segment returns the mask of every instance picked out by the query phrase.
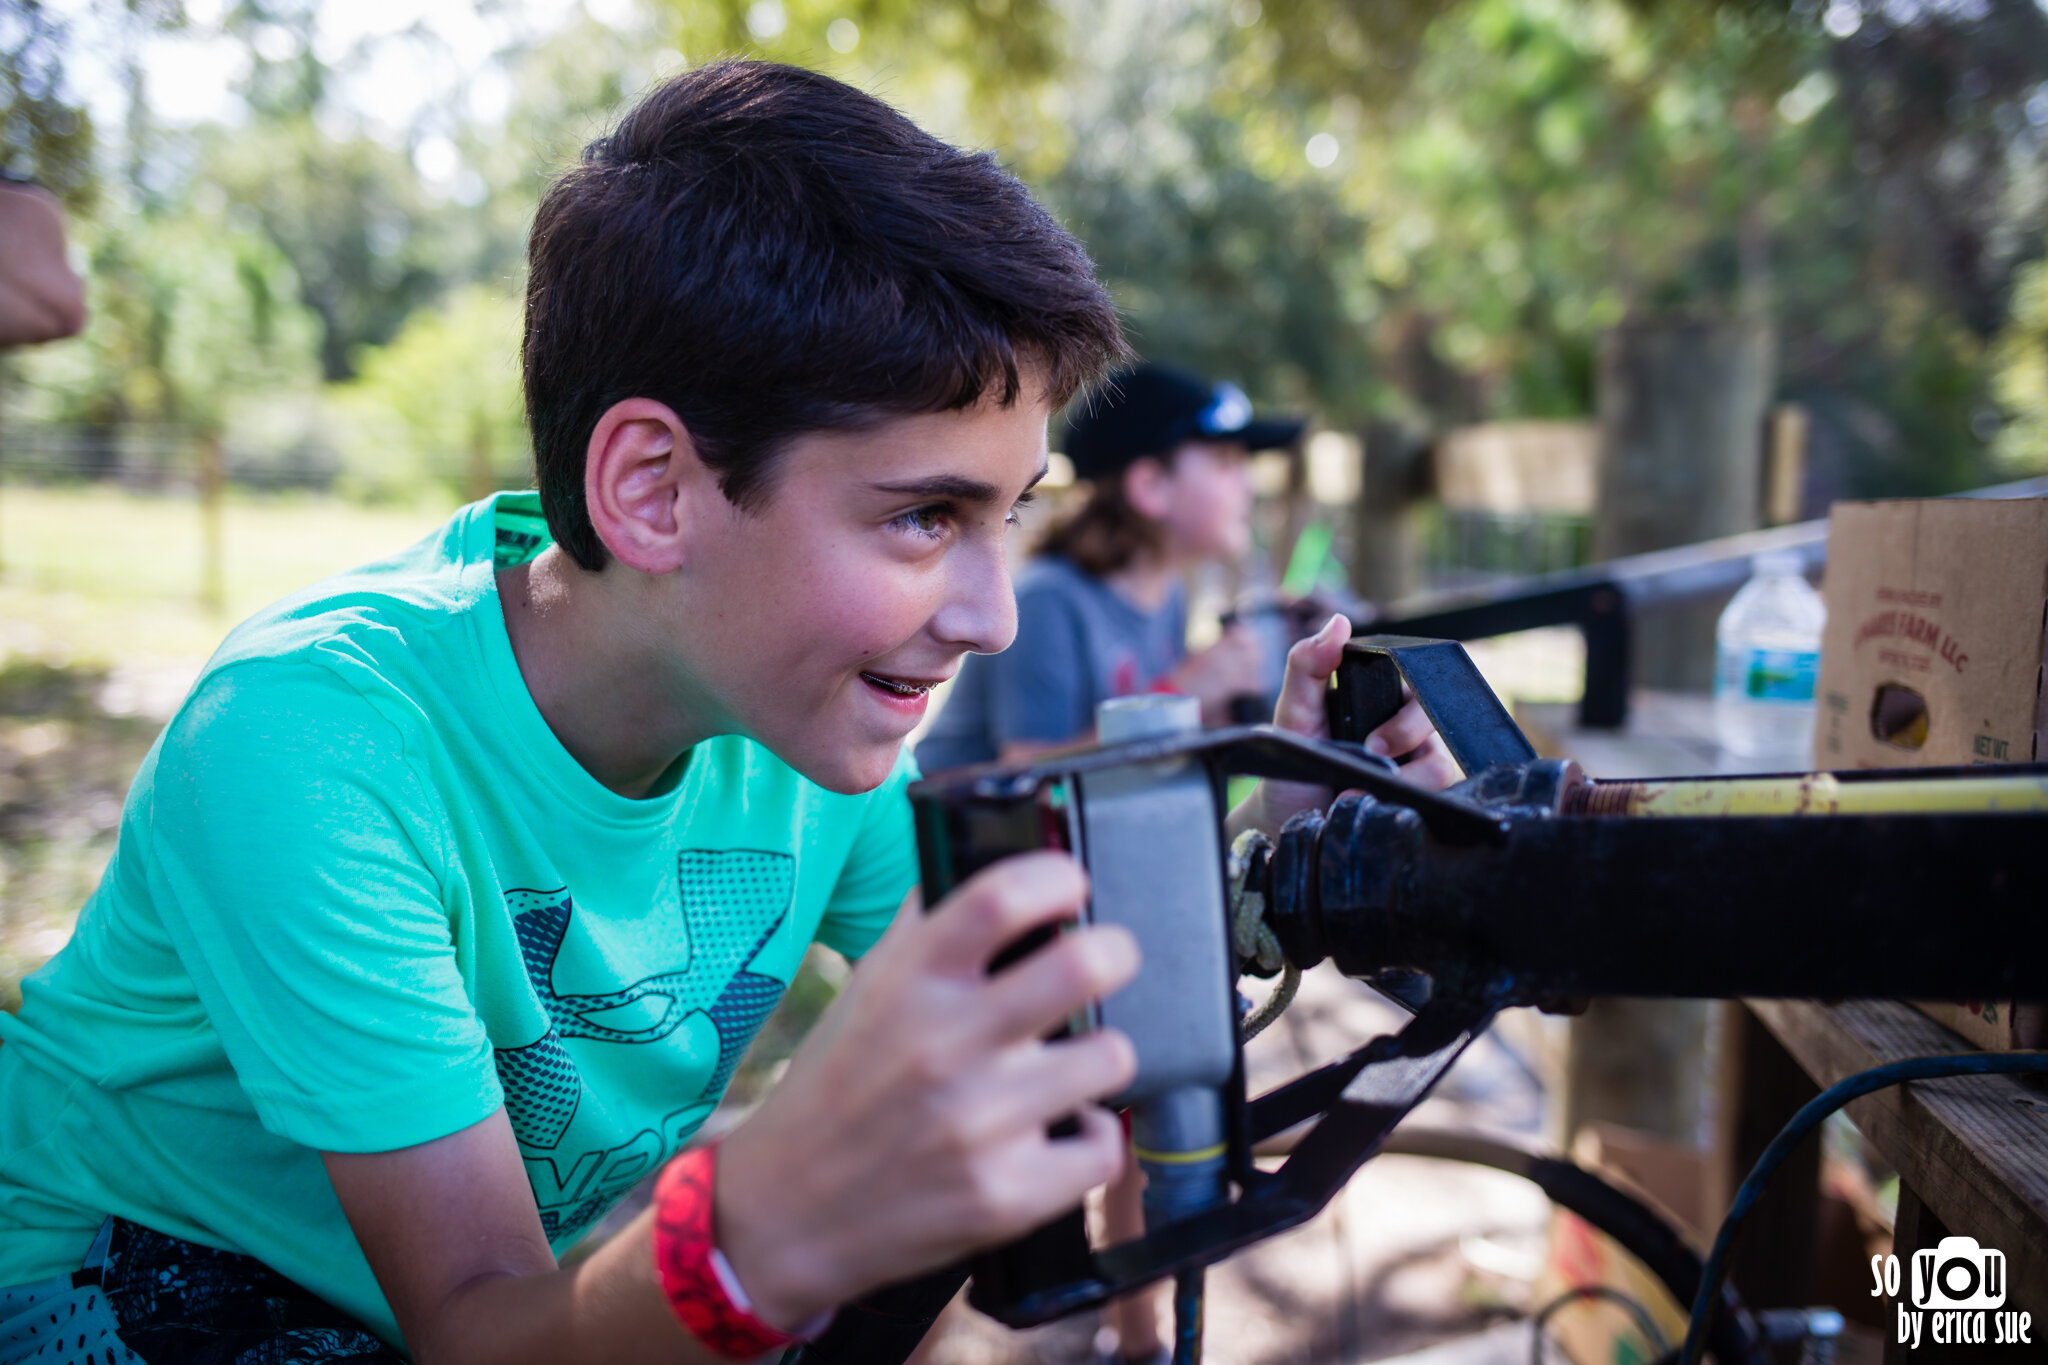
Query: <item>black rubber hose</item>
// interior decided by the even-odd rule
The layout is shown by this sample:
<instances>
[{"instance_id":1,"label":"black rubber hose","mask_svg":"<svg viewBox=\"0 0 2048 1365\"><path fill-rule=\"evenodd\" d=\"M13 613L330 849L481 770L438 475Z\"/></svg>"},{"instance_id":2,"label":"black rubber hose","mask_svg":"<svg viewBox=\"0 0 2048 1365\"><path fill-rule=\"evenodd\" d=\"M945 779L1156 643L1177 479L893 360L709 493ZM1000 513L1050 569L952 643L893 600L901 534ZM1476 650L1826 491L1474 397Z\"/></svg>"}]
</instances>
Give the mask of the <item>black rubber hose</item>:
<instances>
[{"instance_id":1,"label":"black rubber hose","mask_svg":"<svg viewBox=\"0 0 2048 1365\"><path fill-rule=\"evenodd\" d=\"M2048 1073L2048 1052L1946 1054L1902 1059L1857 1073L1838 1082L1804 1105L1772 1140L1736 1192L1707 1261L1712 1278L1706 1284L1721 1283L1735 1236L1771 1178L1802 1140L1830 1115L1855 1099L1902 1082L1966 1075ZM1702 1349L1715 1349L1712 1336L1703 1334L1703 1324L1717 1321L1714 1299L1696 1290L1688 1332L1680 1356L1680 1365L1694 1365Z\"/></svg>"},{"instance_id":2,"label":"black rubber hose","mask_svg":"<svg viewBox=\"0 0 2048 1365\"><path fill-rule=\"evenodd\" d=\"M1530 1180L1555 1203L1579 1216L1635 1256L1684 1305L1696 1298L1702 1275L1701 1259L1666 1221L1643 1203L1572 1163L1511 1139L1473 1132L1397 1127L1382 1149L1384 1153L1457 1160L1498 1169ZM916 1348L935 1319L966 1280L965 1265L948 1268L909 1283L880 1290L842 1309L821 1338L785 1352L781 1365L901 1365ZM1707 1343L1722 1365L1770 1365L1733 1287L1723 1285L1722 1310L1715 1318Z\"/></svg>"}]
</instances>

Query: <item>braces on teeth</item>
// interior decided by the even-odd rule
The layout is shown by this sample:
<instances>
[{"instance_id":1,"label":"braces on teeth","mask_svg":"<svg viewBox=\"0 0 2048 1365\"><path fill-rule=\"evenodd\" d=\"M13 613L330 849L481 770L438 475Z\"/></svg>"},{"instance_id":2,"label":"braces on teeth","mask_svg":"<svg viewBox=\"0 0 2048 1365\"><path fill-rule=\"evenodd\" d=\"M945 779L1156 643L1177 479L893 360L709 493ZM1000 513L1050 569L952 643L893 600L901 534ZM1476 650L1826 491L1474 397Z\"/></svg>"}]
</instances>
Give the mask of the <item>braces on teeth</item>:
<instances>
[{"instance_id":1,"label":"braces on teeth","mask_svg":"<svg viewBox=\"0 0 2048 1365\"><path fill-rule=\"evenodd\" d=\"M930 691L930 685L900 683L871 673L863 673L862 676L868 680L883 686L901 695L910 696L922 695Z\"/></svg>"}]
</instances>

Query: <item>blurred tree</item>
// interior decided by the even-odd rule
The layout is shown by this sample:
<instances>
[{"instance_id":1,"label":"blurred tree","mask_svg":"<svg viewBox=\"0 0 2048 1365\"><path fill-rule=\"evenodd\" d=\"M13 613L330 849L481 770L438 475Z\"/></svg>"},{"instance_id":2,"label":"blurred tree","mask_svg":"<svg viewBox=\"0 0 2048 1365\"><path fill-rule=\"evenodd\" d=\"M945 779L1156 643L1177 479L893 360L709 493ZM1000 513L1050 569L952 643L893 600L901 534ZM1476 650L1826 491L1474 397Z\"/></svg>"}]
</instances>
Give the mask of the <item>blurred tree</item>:
<instances>
[{"instance_id":1,"label":"blurred tree","mask_svg":"<svg viewBox=\"0 0 2048 1365\"><path fill-rule=\"evenodd\" d=\"M321 370L330 381L352 377L352 357L360 347L389 340L413 310L433 302L460 272L448 239L463 207L438 200L424 188L410 145L392 146L365 133L361 116L332 105L333 76L315 50L320 0L235 0L221 26L242 48L248 72L238 85L250 117L240 128L208 130L196 173L245 208L291 262L299 277L302 296L321 318Z\"/></svg>"},{"instance_id":2,"label":"blurred tree","mask_svg":"<svg viewBox=\"0 0 2048 1365\"><path fill-rule=\"evenodd\" d=\"M2009 323L1995 350L1997 396L2009 420L1998 436L1997 451L2003 461L2015 472L2048 473L2048 263L2036 262L2019 271Z\"/></svg>"},{"instance_id":3,"label":"blurred tree","mask_svg":"<svg viewBox=\"0 0 2048 1365\"><path fill-rule=\"evenodd\" d=\"M1087 40L1079 25L1072 28L1054 0L656 0L661 28L692 63L723 55L756 55L825 69L905 105L921 122L956 140L989 139L1039 171L1056 165L1065 140L1058 136L1059 120L1046 115L1057 102L1055 80Z\"/></svg>"},{"instance_id":4,"label":"blurred tree","mask_svg":"<svg viewBox=\"0 0 2048 1365\"><path fill-rule=\"evenodd\" d=\"M94 231L89 244L91 297L88 327L77 343L41 349L20 359L27 385L19 409L31 418L99 427L158 423L219 433L232 421L238 406L294 392L309 400L317 374L314 358L318 321L298 303L291 264L263 233L235 220L226 203L215 194L168 214L124 217Z\"/></svg>"},{"instance_id":5,"label":"blurred tree","mask_svg":"<svg viewBox=\"0 0 2048 1365\"><path fill-rule=\"evenodd\" d=\"M248 407L292 392L309 399L317 374L310 362L319 324L300 306L297 273L272 239L200 168L208 146L225 140L219 128L191 134L156 127L140 72L139 44L151 32L184 24L183 7L167 0L125 0L105 12L123 46L119 64L129 102L121 150L124 169L74 224L74 236L88 257L88 325L79 341L21 356L15 362L25 383L10 404L17 415L105 429L137 424L185 429L216 450L226 428ZM153 453L160 460L183 460L184 453L163 447Z\"/></svg>"},{"instance_id":6,"label":"blurred tree","mask_svg":"<svg viewBox=\"0 0 2048 1365\"><path fill-rule=\"evenodd\" d=\"M156 130L138 101L124 144L136 208L175 219L198 184L224 199L224 221L272 241L319 320L321 372L344 379L466 281L515 293L525 224L544 181L652 79L727 51L817 64L882 94L955 141L997 145L1090 242L1145 351L1243 377L1264 402L1310 403L1346 426L1388 415L1434 426L1500 416L1589 412L1597 338L1624 315L1766 312L1777 322L1783 393L1815 408L1817 464L1845 491L1920 491L1979 480L1996 423L1988 368L2015 274L2045 238L2048 24L2034 0L1047 0L661 0L616 29L571 6L560 29L507 52L468 88L436 91L401 128L354 104L375 43L439 43L426 21L323 65L316 52L321 0L232 0L220 29L245 46L247 118L234 129ZM43 4L17 0L0 32L20 90L56 91L65 33ZM141 25L182 22L171 0L103 0Z\"/></svg>"},{"instance_id":7,"label":"blurred tree","mask_svg":"<svg viewBox=\"0 0 2048 1365\"><path fill-rule=\"evenodd\" d=\"M94 182L94 131L88 114L66 93L63 82L68 26L43 0L14 0L0 18L0 172L37 180L75 211L90 207Z\"/></svg>"},{"instance_id":8,"label":"blurred tree","mask_svg":"<svg viewBox=\"0 0 2048 1365\"><path fill-rule=\"evenodd\" d=\"M321 318L321 370L330 381L351 378L357 348L391 339L414 310L435 301L456 273L444 231L453 214L426 195L410 155L362 135L333 137L311 115L297 113L251 120L248 126L211 135L200 174L246 212L294 266L305 301Z\"/></svg>"},{"instance_id":9,"label":"blurred tree","mask_svg":"<svg viewBox=\"0 0 2048 1365\"><path fill-rule=\"evenodd\" d=\"M2034 0L1974 0L1973 4L1652 0L1467 0L1448 6L1384 4L1362 17L1334 0L1238 0L1228 85L1263 90L1294 83L1307 129L1320 127L1355 212L1374 224L1367 252L1381 300L1378 353L1413 409L1434 422L1590 410L1593 347L1600 331L1631 312L1713 314L1766 310L1777 325L1782 392L1817 408L1821 470L1841 491L1937 491L1984 480L1989 429L1984 344L2000 325L2012 271L2041 240L2048 22Z\"/></svg>"},{"instance_id":10,"label":"blurred tree","mask_svg":"<svg viewBox=\"0 0 2048 1365\"><path fill-rule=\"evenodd\" d=\"M1084 237L1125 317L1132 344L1145 356L1232 377L1269 402L1318 406L1331 422L1355 423L1386 400L1376 381L1370 330L1380 303L1365 270L1368 222L1345 202L1336 183L1301 158L1296 121L1227 86L1214 13L1104 4L1090 17L1088 45L1066 70L1064 108L1078 133L1062 166L1040 182L1048 201Z\"/></svg>"},{"instance_id":11,"label":"blurred tree","mask_svg":"<svg viewBox=\"0 0 2048 1365\"><path fill-rule=\"evenodd\" d=\"M482 285L459 289L435 309L417 311L389 344L360 351L358 378L330 390L332 405L340 419L345 491L377 500L412 500L428 494L458 494L474 500L501 486L528 484L531 478L518 361L522 302Z\"/></svg>"}]
</instances>

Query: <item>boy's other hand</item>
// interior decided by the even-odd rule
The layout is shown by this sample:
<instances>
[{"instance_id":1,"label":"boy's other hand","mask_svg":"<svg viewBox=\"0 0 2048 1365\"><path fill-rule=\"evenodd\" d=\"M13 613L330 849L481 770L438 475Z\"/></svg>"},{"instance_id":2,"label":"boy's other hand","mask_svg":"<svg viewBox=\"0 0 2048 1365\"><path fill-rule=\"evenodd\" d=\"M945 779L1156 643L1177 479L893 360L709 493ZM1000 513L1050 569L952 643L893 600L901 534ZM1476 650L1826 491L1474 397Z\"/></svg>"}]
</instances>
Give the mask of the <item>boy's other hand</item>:
<instances>
[{"instance_id":1,"label":"boy's other hand","mask_svg":"<svg viewBox=\"0 0 2048 1365\"><path fill-rule=\"evenodd\" d=\"M1229 720L1231 700L1243 695L1264 696L1267 688L1266 656L1260 636L1250 627L1242 622L1229 625L1214 644L1190 654L1169 676L1178 690L1199 698L1204 723L1214 725Z\"/></svg>"},{"instance_id":2,"label":"boy's other hand","mask_svg":"<svg viewBox=\"0 0 2048 1365\"><path fill-rule=\"evenodd\" d=\"M1125 1087L1135 1072L1129 1039L1113 1029L1048 1042L1045 1037L1087 1002L1115 992L1138 971L1136 942L1118 926L1072 928L991 976L990 959L1033 929L1072 921L1086 897L1086 877L1069 856L1047 852L1008 858L970 879L928 916L911 900L803 1045L766 1101L726 1141L717 1170L718 1243L764 1320L787 1328L862 1294L1015 1237L1079 1203L1085 1192L1114 1178L1124 1161L1121 1128L1096 1101ZM1047 1126L1070 1114L1080 1119L1077 1137L1048 1138Z\"/></svg>"},{"instance_id":3,"label":"boy's other hand","mask_svg":"<svg viewBox=\"0 0 2048 1365\"><path fill-rule=\"evenodd\" d=\"M1351 623L1340 613L1332 616L1318 633L1296 643L1289 651L1285 679L1273 719L1277 727L1314 738L1329 737L1326 695L1351 633ZM1366 738L1367 751L1403 762L1402 779L1439 791L1464 776L1418 701L1404 683L1405 705ZM1331 791L1313 785L1264 781L1233 820L1234 828L1249 823L1272 834L1296 812L1329 804Z\"/></svg>"}]
</instances>

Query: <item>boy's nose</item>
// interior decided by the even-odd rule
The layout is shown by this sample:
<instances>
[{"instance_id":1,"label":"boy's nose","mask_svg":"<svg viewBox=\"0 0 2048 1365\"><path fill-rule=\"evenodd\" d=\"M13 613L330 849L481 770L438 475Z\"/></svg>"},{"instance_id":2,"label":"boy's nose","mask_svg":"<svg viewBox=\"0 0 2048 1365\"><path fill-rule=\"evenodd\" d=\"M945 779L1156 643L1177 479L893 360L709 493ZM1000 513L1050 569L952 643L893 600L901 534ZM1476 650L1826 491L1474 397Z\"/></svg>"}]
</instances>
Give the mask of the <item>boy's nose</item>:
<instances>
[{"instance_id":1,"label":"boy's nose","mask_svg":"<svg viewBox=\"0 0 2048 1365\"><path fill-rule=\"evenodd\" d=\"M997 653L1008 647L1017 633L1017 613L1007 562L1000 544L986 547L963 547L951 557L948 591L930 620L933 633L948 644L977 653Z\"/></svg>"}]
</instances>

